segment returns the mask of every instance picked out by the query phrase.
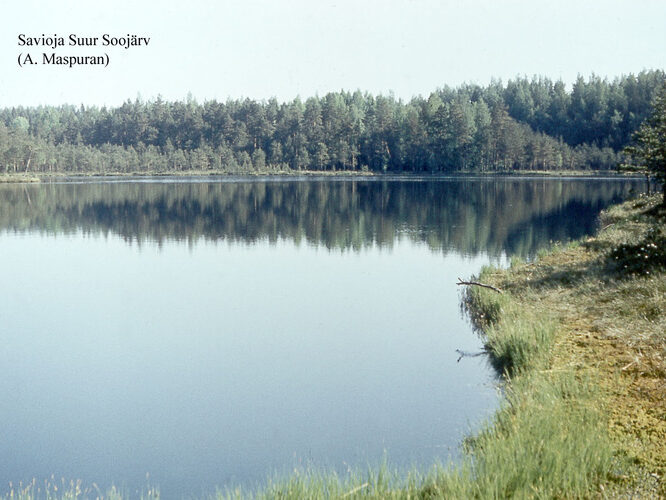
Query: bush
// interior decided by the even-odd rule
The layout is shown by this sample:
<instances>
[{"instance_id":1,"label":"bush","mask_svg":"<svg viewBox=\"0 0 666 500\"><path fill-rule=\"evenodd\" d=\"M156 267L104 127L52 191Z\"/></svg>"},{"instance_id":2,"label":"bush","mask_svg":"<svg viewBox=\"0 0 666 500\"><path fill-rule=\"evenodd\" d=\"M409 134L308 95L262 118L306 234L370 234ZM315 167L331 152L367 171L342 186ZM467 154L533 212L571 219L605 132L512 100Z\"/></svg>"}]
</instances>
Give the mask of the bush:
<instances>
[{"instance_id":1,"label":"bush","mask_svg":"<svg viewBox=\"0 0 666 500\"><path fill-rule=\"evenodd\" d=\"M648 230L644 239L635 244L622 244L612 250L608 257L608 262L615 272L625 276L638 275L648 275L656 271L666 271L666 239L657 227L653 227Z\"/></svg>"}]
</instances>

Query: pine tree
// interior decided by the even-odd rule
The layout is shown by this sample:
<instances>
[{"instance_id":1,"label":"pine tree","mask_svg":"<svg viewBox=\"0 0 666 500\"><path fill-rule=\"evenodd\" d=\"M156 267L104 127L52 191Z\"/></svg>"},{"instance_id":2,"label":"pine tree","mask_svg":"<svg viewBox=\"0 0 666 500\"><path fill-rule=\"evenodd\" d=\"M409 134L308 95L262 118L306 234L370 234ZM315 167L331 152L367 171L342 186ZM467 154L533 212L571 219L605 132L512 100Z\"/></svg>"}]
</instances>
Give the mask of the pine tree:
<instances>
[{"instance_id":1,"label":"pine tree","mask_svg":"<svg viewBox=\"0 0 666 500\"><path fill-rule=\"evenodd\" d=\"M666 207L666 85L664 85L659 92L653 103L653 109L650 115L633 135L634 144L623 150L629 157L629 162L620 166L622 170L641 172L647 176L651 175L662 183L663 197L662 205Z\"/></svg>"}]
</instances>

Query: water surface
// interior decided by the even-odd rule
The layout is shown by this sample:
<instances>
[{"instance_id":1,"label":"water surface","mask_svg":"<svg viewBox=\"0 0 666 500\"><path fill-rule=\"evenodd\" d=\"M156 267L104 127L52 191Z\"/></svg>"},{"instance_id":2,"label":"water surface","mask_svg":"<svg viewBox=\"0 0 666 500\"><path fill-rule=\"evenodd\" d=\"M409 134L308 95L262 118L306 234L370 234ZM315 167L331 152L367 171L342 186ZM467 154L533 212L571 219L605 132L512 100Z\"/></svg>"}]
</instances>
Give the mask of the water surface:
<instances>
[{"instance_id":1,"label":"water surface","mask_svg":"<svg viewBox=\"0 0 666 500\"><path fill-rule=\"evenodd\" d=\"M496 377L482 357L459 360L455 349L476 352L482 345L460 312L456 277L470 277L488 262L503 263L513 254L529 258L551 241L576 238L594 230L599 209L626 196L632 184L626 181L578 179L296 180L116 180L109 182L68 182L39 185L0 186L0 363L1 367L0 491L6 491L8 483L53 477L75 478L105 487L113 483L134 491L156 483L167 498L213 491L216 485L256 484L273 472L286 473L296 467L323 467L343 473L349 467L377 466L385 457L395 467L424 466L456 456L461 438L497 406Z\"/></svg>"}]
</instances>

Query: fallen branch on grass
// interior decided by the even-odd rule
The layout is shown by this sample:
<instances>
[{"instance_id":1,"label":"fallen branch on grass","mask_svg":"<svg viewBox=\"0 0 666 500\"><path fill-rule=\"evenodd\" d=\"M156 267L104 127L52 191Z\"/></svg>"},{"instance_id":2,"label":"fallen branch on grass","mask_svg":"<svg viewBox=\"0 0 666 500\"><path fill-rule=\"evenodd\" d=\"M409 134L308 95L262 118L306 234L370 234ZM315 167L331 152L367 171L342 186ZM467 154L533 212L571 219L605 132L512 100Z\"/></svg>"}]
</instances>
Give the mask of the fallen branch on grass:
<instances>
[{"instance_id":1,"label":"fallen branch on grass","mask_svg":"<svg viewBox=\"0 0 666 500\"><path fill-rule=\"evenodd\" d=\"M458 282L456 283L457 285L478 286L486 288L493 290L498 293L503 293L500 289L495 287L491 285L473 281L464 281L460 278L458 276Z\"/></svg>"}]
</instances>

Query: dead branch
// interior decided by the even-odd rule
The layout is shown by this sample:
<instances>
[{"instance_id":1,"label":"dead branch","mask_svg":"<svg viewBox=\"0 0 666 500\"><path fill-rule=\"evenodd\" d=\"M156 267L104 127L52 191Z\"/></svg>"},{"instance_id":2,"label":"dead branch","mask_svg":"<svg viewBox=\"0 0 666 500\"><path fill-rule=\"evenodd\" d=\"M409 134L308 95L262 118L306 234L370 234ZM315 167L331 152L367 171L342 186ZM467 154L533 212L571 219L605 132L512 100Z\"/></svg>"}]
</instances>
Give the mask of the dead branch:
<instances>
[{"instance_id":1,"label":"dead branch","mask_svg":"<svg viewBox=\"0 0 666 500\"><path fill-rule=\"evenodd\" d=\"M488 350L484 348L484 349L479 352L473 353L471 353L458 349L454 350L459 354L457 361L459 363L462 358L465 357L476 357L488 354Z\"/></svg>"},{"instance_id":2,"label":"dead branch","mask_svg":"<svg viewBox=\"0 0 666 500\"><path fill-rule=\"evenodd\" d=\"M498 293L503 293L500 289L495 287L491 285L473 281L463 281L459 276L458 278L458 282L455 284L459 285L474 286L478 286L486 288L493 290Z\"/></svg>"}]
</instances>

